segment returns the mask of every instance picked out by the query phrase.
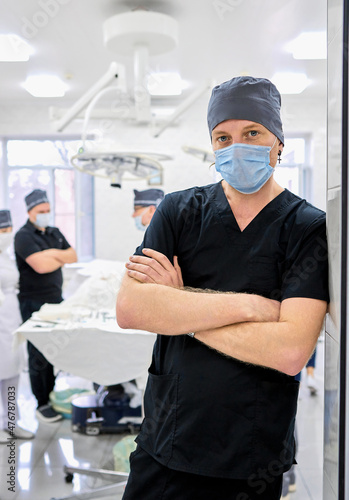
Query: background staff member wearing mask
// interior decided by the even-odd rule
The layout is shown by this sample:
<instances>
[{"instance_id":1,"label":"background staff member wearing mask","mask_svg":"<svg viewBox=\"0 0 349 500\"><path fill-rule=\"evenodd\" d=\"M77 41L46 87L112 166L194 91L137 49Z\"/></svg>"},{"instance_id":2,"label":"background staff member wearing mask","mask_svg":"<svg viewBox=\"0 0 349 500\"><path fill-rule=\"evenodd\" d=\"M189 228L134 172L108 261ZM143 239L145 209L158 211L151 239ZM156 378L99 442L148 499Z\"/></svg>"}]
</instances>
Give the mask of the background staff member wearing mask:
<instances>
[{"instance_id":1,"label":"background staff member wearing mask","mask_svg":"<svg viewBox=\"0 0 349 500\"><path fill-rule=\"evenodd\" d=\"M21 346L17 349L13 349L13 333L21 323L21 319L17 295L18 291L18 283L19 275L15 264L11 259L9 255L8 250L13 243L12 223L10 210L0 210L0 393L1 397L0 404L0 443L8 443L10 438L28 439L33 438L34 434L22 428L18 425L19 415L17 402L19 374L24 366L24 353ZM13 416L14 420L8 418Z\"/></svg>"},{"instance_id":2,"label":"background staff member wearing mask","mask_svg":"<svg viewBox=\"0 0 349 500\"><path fill-rule=\"evenodd\" d=\"M131 259L117 298L117 321L122 328L136 328L158 333L144 398L145 419L136 440L139 446L130 458L131 470L123 500L151 500L162 497L171 500L213 500L279 500L281 495L283 473L294 463L294 430L299 384L294 377L304 366L312 353L322 326L329 299L325 213L277 184L272 174L283 149L284 138L280 116L281 95L271 81L261 78L237 77L214 87L208 107L208 125L216 160L216 168L224 179L217 183L168 194L155 213L142 242ZM176 255L180 268L185 289L181 285L181 276L175 265Z\"/></svg>"},{"instance_id":3,"label":"background staff member wearing mask","mask_svg":"<svg viewBox=\"0 0 349 500\"><path fill-rule=\"evenodd\" d=\"M50 204L45 190L36 189L29 194L25 198L29 218L26 224L15 234L15 255L20 276L19 287L19 296L20 308L23 321L28 320L34 312L39 310L44 303L59 303L63 300L62 295L62 286L63 282L62 269L63 264L77 262L76 252L70 245L58 228L49 226L50 218ZM28 341L29 372L32 391L37 400L37 406L36 415L39 420L45 422L54 422L59 420L63 417L49 405L49 394L54 389L55 379L53 366L48 362L41 352L37 350L33 344Z\"/></svg>"},{"instance_id":4,"label":"background staff member wearing mask","mask_svg":"<svg viewBox=\"0 0 349 500\"><path fill-rule=\"evenodd\" d=\"M157 208L164 197L164 191L157 189L148 189L142 191L134 190L134 211L132 217L134 218L136 227L141 231L145 231L149 224Z\"/></svg>"}]
</instances>

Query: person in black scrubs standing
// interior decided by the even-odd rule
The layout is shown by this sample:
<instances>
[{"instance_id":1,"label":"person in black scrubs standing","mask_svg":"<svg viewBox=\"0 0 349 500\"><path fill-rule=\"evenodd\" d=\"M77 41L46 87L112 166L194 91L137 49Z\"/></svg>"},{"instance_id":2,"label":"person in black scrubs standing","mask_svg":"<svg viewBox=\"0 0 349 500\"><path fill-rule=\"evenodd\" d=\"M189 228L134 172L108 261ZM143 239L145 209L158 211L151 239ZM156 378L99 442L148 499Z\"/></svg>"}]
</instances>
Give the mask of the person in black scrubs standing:
<instances>
[{"instance_id":1,"label":"person in black scrubs standing","mask_svg":"<svg viewBox=\"0 0 349 500\"><path fill-rule=\"evenodd\" d=\"M39 310L44 303L59 303L63 300L62 295L62 287L63 281L62 270L63 264L76 262L77 258L76 252L70 245L58 228L49 226L50 218L50 206L46 191L39 189L35 189L25 197L26 204L29 218L26 223L15 235L15 254L19 275L19 303L23 323L31 317L32 313ZM62 415L56 412L49 402L49 394L53 390L55 382L54 369L44 356L29 340L27 344L29 372L32 391L37 400L36 416L40 421L49 423L58 421L62 419Z\"/></svg>"},{"instance_id":2,"label":"person in black scrubs standing","mask_svg":"<svg viewBox=\"0 0 349 500\"><path fill-rule=\"evenodd\" d=\"M311 356L321 329L329 299L325 213L276 183L273 175L276 164L283 151L284 139L280 115L281 97L275 86L267 78L237 77L214 87L208 106L208 125L215 157L215 167L224 179L218 183L168 194L157 209L141 244L126 265L127 269L117 300L117 321L121 327L141 329L158 333L144 398L145 417L137 440L137 448L130 458L131 470L123 500L151 500L155 498L171 500L278 500L281 496L282 476L295 462L294 429L299 384L294 378Z\"/></svg>"}]
</instances>

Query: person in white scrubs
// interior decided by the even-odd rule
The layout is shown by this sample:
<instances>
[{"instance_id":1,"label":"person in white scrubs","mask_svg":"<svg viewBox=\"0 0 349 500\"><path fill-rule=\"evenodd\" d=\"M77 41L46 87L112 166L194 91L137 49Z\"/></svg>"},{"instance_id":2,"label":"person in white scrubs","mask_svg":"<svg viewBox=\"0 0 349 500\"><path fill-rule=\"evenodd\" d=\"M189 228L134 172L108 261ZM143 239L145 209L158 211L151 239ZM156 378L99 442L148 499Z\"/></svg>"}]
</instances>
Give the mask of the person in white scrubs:
<instances>
[{"instance_id":1,"label":"person in white scrubs","mask_svg":"<svg viewBox=\"0 0 349 500\"><path fill-rule=\"evenodd\" d=\"M19 275L15 263L11 260L8 250L13 242L12 222L9 210L0 210L0 444L8 443L11 438L30 439L34 437L33 433L20 427L17 423L19 419L19 414L17 401L19 376L24 364L24 351L21 349L13 349L13 333L18 327L22 323L17 296L17 291Z\"/></svg>"}]
</instances>

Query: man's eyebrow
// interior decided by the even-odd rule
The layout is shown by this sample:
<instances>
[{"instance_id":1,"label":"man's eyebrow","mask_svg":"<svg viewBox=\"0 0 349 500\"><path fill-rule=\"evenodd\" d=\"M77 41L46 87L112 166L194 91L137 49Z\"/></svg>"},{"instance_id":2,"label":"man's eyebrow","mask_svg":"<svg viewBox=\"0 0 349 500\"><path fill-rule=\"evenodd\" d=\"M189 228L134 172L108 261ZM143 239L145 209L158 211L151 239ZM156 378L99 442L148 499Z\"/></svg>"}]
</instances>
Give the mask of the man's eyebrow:
<instances>
[{"instance_id":1,"label":"man's eyebrow","mask_svg":"<svg viewBox=\"0 0 349 500\"><path fill-rule=\"evenodd\" d=\"M247 125L242 129L244 130L248 130L255 129L261 127L262 127L264 126L258 123L252 123L254 124Z\"/></svg>"},{"instance_id":2,"label":"man's eyebrow","mask_svg":"<svg viewBox=\"0 0 349 500\"><path fill-rule=\"evenodd\" d=\"M252 124L247 125L242 129L243 133L244 131L253 130L257 128L261 128L264 126L258 123L254 123ZM213 130L212 132L212 136L215 135L222 135L220 134L228 135L231 133L225 130Z\"/></svg>"},{"instance_id":3,"label":"man's eyebrow","mask_svg":"<svg viewBox=\"0 0 349 500\"><path fill-rule=\"evenodd\" d=\"M215 135L224 134L228 135L229 134L227 131L221 130L214 130L213 132L212 130L212 135L217 134Z\"/></svg>"}]
</instances>

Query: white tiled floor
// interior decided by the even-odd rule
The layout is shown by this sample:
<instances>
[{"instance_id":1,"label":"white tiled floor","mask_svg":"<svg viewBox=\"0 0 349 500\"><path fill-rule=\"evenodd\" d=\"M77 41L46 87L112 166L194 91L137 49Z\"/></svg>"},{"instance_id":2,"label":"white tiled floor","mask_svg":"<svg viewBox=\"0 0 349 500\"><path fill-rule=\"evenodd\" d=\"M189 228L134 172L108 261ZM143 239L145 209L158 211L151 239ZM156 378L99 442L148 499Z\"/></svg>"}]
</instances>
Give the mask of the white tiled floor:
<instances>
[{"instance_id":1,"label":"white tiled floor","mask_svg":"<svg viewBox=\"0 0 349 500\"><path fill-rule=\"evenodd\" d=\"M117 441L128 434L106 434L94 437L71 431L71 421L67 419L55 424L38 424L34 417L35 409L35 402L30 390L27 374L22 374L19 390L19 401L21 416L20 425L36 432L35 439L28 441L16 440L16 493L8 492L6 483L9 467L8 463L9 451L6 445L0 445L0 500L47 500L56 499L80 492L76 500L82 499L81 492L97 486L111 484L104 480L75 474L72 483L65 483L64 465L91 467L96 468L113 469L113 447ZM290 500L322 500L323 412L323 343L319 342L317 352L316 377L319 382L320 390L317 396L310 396L304 382L301 391L297 422L299 439L297 461L297 491L290 495ZM123 488L119 488L119 492L115 491L107 496L93 496L94 500L120 500Z\"/></svg>"}]
</instances>

